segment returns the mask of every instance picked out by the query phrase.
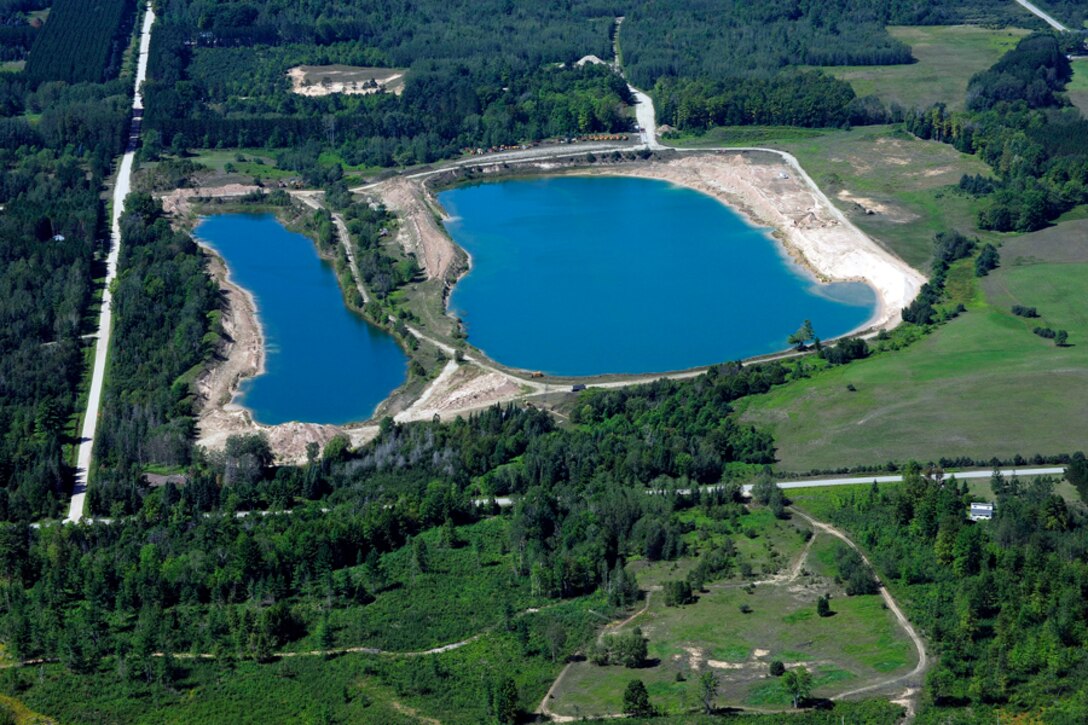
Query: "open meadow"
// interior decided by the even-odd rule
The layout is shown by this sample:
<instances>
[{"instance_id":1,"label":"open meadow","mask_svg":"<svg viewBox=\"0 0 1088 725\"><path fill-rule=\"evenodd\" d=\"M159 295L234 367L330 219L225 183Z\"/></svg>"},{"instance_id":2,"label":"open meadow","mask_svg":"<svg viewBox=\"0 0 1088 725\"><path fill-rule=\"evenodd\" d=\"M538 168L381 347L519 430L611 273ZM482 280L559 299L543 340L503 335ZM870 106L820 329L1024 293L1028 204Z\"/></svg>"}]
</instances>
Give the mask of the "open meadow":
<instances>
[{"instance_id":1,"label":"open meadow","mask_svg":"<svg viewBox=\"0 0 1088 725\"><path fill-rule=\"evenodd\" d=\"M980 282L975 293L967 297L967 312L904 350L832 368L741 403L745 421L773 426L782 470L796 471L882 463L886 461L965 456L984 458L1069 452L1085 445L1076 432L1088 430L1088 410L1079 396L1069 394L1088 385L1088 312L1082 303L1088 296L1088 221L1070 221L1039 232L1008 239L1001 248L1002 266ZM1031 332L1036 326L1068 330L1070 344L1064 348ZM1013 304L1038 308L1038 319L1019 318L1010 311Z\"/></svg>"},{"instance_id":2,"label":"open meadow","mask_svg":"<svg viewBox=\"0 0 1088 725\"><path fill-rule=\"evenodd\" d=\"M1071 102L1080 110L1082 114L1088 114L1088 59L1083 57L1073 62L1074 75L1072 79L1066 88L1067 94Z\"/></svg>"},{"instance_id":3,"label":"open meadow","mask_svg":"<svg viewBox=\"0 0 1088 725\"><path fill-rule=\"evenodd\" d=\"M1030 31L1019 28L992 28L964 25L951 26L892 26L887 29L892 36L910 46L917 63L905 65L875 66L828 66L819 68L836 77L849 82L859 97L875 95L887 106L896 104L905 109L926 108L936 103L943 103L953 110L962 109L968 81L972 75L989 67Z\"/></svg>"}]
</instances>

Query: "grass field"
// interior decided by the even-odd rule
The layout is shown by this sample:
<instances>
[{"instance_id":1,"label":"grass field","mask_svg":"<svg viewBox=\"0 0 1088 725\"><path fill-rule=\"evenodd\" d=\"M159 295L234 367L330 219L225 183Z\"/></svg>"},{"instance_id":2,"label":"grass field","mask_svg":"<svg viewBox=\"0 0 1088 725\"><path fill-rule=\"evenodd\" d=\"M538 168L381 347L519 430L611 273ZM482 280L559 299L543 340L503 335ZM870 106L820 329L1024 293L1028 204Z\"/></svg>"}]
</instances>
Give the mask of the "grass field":
<instances>
[{"instance_id":1,"label":"grass field","mask_svg":"<svg viewBox=\"0 0 1088 725\"><path fill-rule=\"evenodd\" d=\"M1017 28L993 29L974 26L892 26L887 29L894 37L910 46L917 63L891 66L845 66L820 68L829 74L849 82L859 97L875 94L887 107L894 103L906 109L928 107L941 101L952 109L963 109L967 83L972 75L991 66L1030 31Z\"/></svg>"},{"instance_id":2,"label":"grass field","mask_svg":"<svg viewBox=\"0 0 1088 725\"><path fill-rule=\"evenodd\" d=\"M966 313L905 350L830 369L741 403L744 420L772 426L779 448L780 468L795 471L916 459L926 461L965 455L982 458L1069 452L1085 447L1083 431L1088 430L1088 408L1074 392L1088 386L1088 285L1088 221L1073 221L1036 233L1008 239L1002 248L1003 266L986 278ZM1036 324L1069 331L1070 347L1061 348L1031 332ZM1012 304L1038 307L1041 319L1028 320L1010 314Z\"/></svg>"},{"instance_id":3,"label":"grass field","mask_svg":"<svg viewBox=\"0 0 1088 725\"><path fill-rule=\"evenodd\" d=\"M649 665L635 670L616 666L601 667L584 660L572 665L556 690L551 708L556 714L578 717L621 712L623 691L630 679L644 680L654 705L667 713L677 714L697 709L697 681L700 672L711 667L720 677L718 706L739 705L768 708L788 708L791 701L780 680L768 675L769 662L778 658L790 667L805 664L814 674L814 695L824 697L908 670L915 663L912 647L878 596L847 597L828 575L833 575L834 539L818 535L800 578L759 585L749 593L738 579L708 585L695 604L675 608L665 607L661 593L653 592L648 610L624 628L640 627L648 639ZM778 522L788 533L782 545L794 555L804 547L794 522ZM815 612L815 598L831 592L833 617L821 618ZM765 522L752 522L768 538L779 535L778 527ZM638 578L644 587L660 580L641 571Z\"/></svg>"},{"instance_id":4,"label":"grass field","mask_svg":"<svg viewBox=\"0 0 1088 725\"><path fill-rule=\"evenodd\" d=\"M1075 61L1073 64L1074 73L1071 81L1067 87L1067 93L1070 100L1082 113L1088 115L1088 59L1082 58Z\"/></svg>"}]
</instances>

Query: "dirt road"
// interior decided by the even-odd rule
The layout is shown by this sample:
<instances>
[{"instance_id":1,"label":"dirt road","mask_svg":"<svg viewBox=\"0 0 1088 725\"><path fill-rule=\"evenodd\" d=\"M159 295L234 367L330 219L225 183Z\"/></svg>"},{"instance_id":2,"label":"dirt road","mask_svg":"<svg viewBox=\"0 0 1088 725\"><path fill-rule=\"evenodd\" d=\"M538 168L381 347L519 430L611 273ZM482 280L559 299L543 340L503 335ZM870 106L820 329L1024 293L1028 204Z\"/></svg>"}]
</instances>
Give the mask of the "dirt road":
<instances>
[{"instance_id":1,"label":"dirt road","mask_svg":"<svg viewBox=\"0 0 1088 725\"><path fill-rule=\"evenodd\" d=\"M74 487L66 522L78 522L83 517L89 473L99 414L112 326L112 284L116 278L121 241L120 220L124 210L124 201L130 190L131 176L143 112L143 100L139 89L147 74L151 28L156 18L153 9L148 5L141 32L128 146L119 167L112 198L111 237L98 324L92 375L78 448Z\"/></svg>"}]
</instances>

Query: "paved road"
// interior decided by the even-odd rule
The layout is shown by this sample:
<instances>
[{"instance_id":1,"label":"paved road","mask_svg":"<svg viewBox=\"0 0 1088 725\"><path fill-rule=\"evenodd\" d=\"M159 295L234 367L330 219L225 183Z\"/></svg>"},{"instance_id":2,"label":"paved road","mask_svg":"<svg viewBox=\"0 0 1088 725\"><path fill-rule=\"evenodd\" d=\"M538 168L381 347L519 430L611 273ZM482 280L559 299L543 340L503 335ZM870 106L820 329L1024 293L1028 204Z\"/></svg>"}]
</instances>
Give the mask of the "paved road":
<instances>
[{"instance_id":1,"label":"paved road","mask_svg":"<svg viewBox=\"0 0 1088 725\"><path fill-rule=\"evenodd\" d=\"M1054 29L1060 32L1068 32L1068 28L1032 3L1027 0L1016 0L1017 3L1043 20Z\"/></svg>"},{"instance_id":2,"label":"paved road","mask_svg":"<svg viewBox=\"0 0 1088 725\"><path fill-rule=\"evenodd\" d=\"M77 456L76 478L66 522L78 522L83 516L89 471L101 402L101 398L111 334L112 314L112 296L110 287L116 276L121 239L119 222L124 209L124 200L129 192L134 156L138 143L144 103L139 88L146 77L151 29L155 19L154 11L148 6L141 32L128 146L120 164L112 199L111 246L107 259L107 269L100 312L92 376Z\"/></svg>"},{"instance_id":3,"label":"paved road","mask_svg":"<svg viewBox=\"0 0 1088 725\"><path fill-rule=\"evenodd\" d=\"M775 484L783 490L869 484L896 483L902 482L902 475L883 475L881 476L862 476L816 479L779 481ZM1032 468L1017 468L999 469L999 473L1004 477L1021 476L1063 476L1065 471L1064 467L1034 467ZM954 477L959 481L965 480L988 479L993 476L994 470L979 470L975 471L952 472L946 473L946 478ZM511 497L497 497L494 502L501 507L509 507L516 501ZM742 486L743 493L751 494L752 484ZM720 486L707 486L700 489L704 491L713 491ZM690 494L691 489L678 489L679 494ZM479 499L477 503L488 503L491 499Z\"/></svg>"}]
</instances>

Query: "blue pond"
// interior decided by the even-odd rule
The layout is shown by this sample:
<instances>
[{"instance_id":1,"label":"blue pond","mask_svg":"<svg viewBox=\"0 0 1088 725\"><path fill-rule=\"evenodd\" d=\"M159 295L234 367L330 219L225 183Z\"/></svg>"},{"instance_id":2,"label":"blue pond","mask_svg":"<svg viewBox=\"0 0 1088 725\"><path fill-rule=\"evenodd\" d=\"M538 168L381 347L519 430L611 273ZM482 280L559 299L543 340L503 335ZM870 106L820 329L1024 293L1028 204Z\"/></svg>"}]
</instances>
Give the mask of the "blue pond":
<instances>
[{"instance_id":1,"label":"blue pond","mask_svg":"<svg viewBox=\"0 0 1088 725\"><path fill-rule=\"evenodd\" d=\"M472 270L458 283L451 298L450 308L465 321L471 343L502 364L562 375L658 372L688 368L779 351L806 318L812 320L817 335L825 339L854 330L871 318L876 305L874 291L862 283L817 284L786 258L767 230L753 227L735 212L709 196L661 181L618 177L559 177L511 180L458 187L439 193L439 200L452 217L446 227L455 241L472 255Z\"/></svg>"},{"instance_id":2,"label":"blue pond","mask_svg":"<svg viewBox=\"0 0 1088 725\"><path fill-rule=\"evenodd\" d=\"M303 235L286 230L273 215L225 214L206 218L196 229L198 236L224 258L234 281L254 295L266 347L266 372L242 382L240 402L249 408L256 420L267 425L293 421L339 424L370 418L374 410L406 377L406 357L392 337L371 325L345 307L333 269L317 255L313 242Z\"/></svg>"}]
</instances>

